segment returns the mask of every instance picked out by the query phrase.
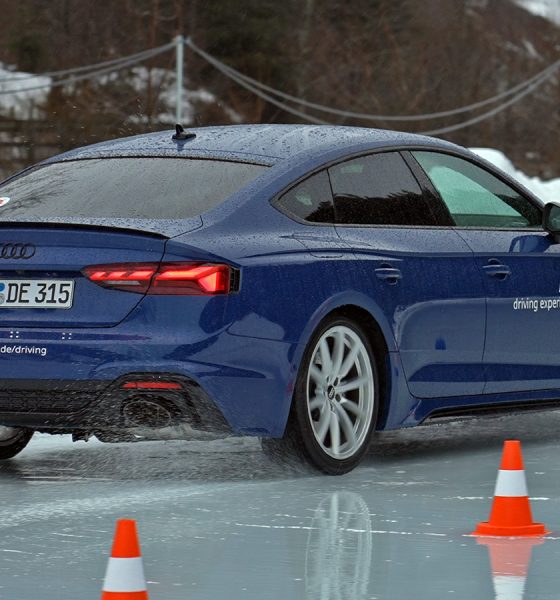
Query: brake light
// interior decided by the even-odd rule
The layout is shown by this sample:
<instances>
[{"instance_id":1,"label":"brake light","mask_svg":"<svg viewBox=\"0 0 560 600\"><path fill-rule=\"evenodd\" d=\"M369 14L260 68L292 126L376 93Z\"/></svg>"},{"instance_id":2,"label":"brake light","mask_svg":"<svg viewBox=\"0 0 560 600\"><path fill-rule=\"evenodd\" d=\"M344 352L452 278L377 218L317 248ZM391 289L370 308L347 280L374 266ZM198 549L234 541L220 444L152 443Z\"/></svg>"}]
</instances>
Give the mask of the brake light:
<instances>
[{"instance_id":1,"label":"brake light","mask_svg":"<svg viewBox=\"0 0 560 600\"><path fill-rule=\"evenodd\" d=\"M153 295L210 295L227 294L233 291L231 283L234 271L229 265L221 264L177 263L121 263L117 264L95 265L84 268L82 272L89 280L103 287L124 291Z\"/></svg>"}]
</instances>

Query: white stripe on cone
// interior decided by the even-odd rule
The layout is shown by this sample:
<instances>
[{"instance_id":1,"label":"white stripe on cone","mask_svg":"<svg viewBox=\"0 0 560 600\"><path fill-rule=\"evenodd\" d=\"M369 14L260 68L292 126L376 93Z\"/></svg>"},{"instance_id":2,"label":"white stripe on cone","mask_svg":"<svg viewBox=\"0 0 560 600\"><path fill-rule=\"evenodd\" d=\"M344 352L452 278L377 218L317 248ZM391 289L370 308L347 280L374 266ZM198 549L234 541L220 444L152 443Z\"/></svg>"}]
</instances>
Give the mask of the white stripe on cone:
<instances>
[{"instance_id":1,"label":"white stripe on cone","mask_svg":"<svg viewBox=\"0 0 560 600\"><path fill-rule=\"evenodd\" d=\"M528 497L528 493L524 470L499 470L494 494L495 496L506 497Z\"/></svg>"},{"instance_id":2,"label":"white stripe on cone","mask_svg":"<svg viewBox=\"0 0 560 600\"><path fill-rule=\"evenodd\" d=\"M141 557L135 558L118 558L110 557L108 564L103 589L103 591L112 592L138 592L147 590L144 574L142 559Z\"/></svg>"},{"instance_id":3,"label":"white stripe on cone","mask_svg":"<svg viewBox=\"0 0 560 600\"><path fill-rule=\"evenodd\" d=\"M495 600L523 600L525 583L526 578L520 576L498 575L493 577L494 581Z\"/></svg>"}]
</instances>

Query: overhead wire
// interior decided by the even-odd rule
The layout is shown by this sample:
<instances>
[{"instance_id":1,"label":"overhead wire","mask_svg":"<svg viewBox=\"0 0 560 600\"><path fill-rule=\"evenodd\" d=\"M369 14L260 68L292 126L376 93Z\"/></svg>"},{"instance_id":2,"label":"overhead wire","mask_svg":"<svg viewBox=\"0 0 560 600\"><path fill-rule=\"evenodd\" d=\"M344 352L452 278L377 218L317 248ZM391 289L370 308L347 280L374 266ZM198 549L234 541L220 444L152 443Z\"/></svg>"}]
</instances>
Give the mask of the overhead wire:
<instances>
[{"instance_id":1,"label":"overhead wire","mask_svg":"<svg viewBox=\"0 0 560 600\"><path fill-rule=\"evenodd\" d=\"M250 77L231 67L197 46L190 38L186 38L185 45L228 78L257 96L288 113L315 124L329 124L329 122L282 102L279 98L319 112L323 112L345 118L376 121L418 121L443 118L472 111L508 98L508 100L483 113L461 122L451 125L419 132L430 135L443 134L471 126L492 117L515 104L534 91L553 76L560 67L559 59L532 77L498 94L477 102L450 110L414 115L381 115L341 110L305 100L279 90ZM175 47L175 42L170 43L123 57L89 65L40 74L0 79L0 83L13 83L40 77L72 76L23 88L0 89L0 95L28 92L41 89L57 87L99 77L145 61L153 57L166 52Z\"/></svg>"},{"instance_id":2,"label":"overhead wire","mask_svg":"<svg viewBox=\"0 0 560 600\"><path fill-rule=\"evenodd\" d=\"M502 112L515 104L534 91L549 79L549 76L544 76L539 80L530 85L530 86L509 100L493 109L462 122L452 125L431 130L418 132L425 135L437 135L456 131L477 124Z\"/></svg>"},{"instance_id":3,"label":"overhead wire","mask_svg":"<svg viewBox=\"0 0 560 600\"><path fill-rule=\"evenodd\" d=\"M125 57L117 63L112 61L110 66L80 75L72 76L61 80L51 81L23 88L0 89L0 95L29 92L41 89L57 87L79 82L84 80L93 79L145 61L153 57L169 51L175 45L172 43L145 51L129 57ZM14 79L10 82L16 82L20 79ZM40 77L44 75L37 75L33 77ZM86 67L80 67L82 70Z\"/></svg>"},{"instance_id":4,"label":"overhead wire","mask_svg":"<svg viewBox=\"0 0 560 600\"><path fill-rule=\"evenodd\" d=\"M239 77L235 73L231 73L225 65L212 57L194 45L189 45L189 47L227 77L259 97L289 113L299 117L309 122L316 124L329 124L328 122L298 110L281 102L265 92L250 83Z\"/></svg>"},{"instance_id":5,"label":"overhead wire","mask_svg":"<svg viewBox=\"0 0 560 600\"><path fill-rule=\"evenodd\" d=\"M175 46L174 41L151 49L144 50L140 52L125 56L88 65L36 74L28 74L24 76L10 77L0 78L0 83L18 82L39 77L54 77L90 71L100 68L116 65L122 62L138 58L139 59L155 50L160 50L165 51Z\"/></svg>"},{"instance_id":6,"label":"overhead wire","mask_svg":"<svg viewBox=\"0 0 560 600\"><path fill-rule=\"evenodd\" d=\"M420 121L438 118L443 118L473 111L518 93L520 91L531 87L533 83L540 82L542 78L549 79L560 67L560 60L556 61L532 77L492 97L467 105L450 110L414 115L385 115L347 111L330 107L293 96L256 80L236 70L198 47L191 38L186 38L185 44L200 56L215 67L235 80L241 80L248 84L291 102L321 112L327 113L346 118L376 121Z\"/></svg>"}]
</instances>

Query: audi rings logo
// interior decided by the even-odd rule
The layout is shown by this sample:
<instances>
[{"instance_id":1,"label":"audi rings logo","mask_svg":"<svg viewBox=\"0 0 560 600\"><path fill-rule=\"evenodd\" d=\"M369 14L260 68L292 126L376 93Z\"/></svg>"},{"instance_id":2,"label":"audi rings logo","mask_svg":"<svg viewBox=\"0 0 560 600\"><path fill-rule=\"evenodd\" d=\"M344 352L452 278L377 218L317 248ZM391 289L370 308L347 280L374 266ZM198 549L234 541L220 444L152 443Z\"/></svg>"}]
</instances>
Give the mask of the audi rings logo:
<instances>
[{"instance_id":1,"label":"audi rings logo","mask_svg":"<svg viewBox=\"0 0 560 600\"><path fill-rule=\"evenodd\" d=\"M36 248L33 244L25 243L5 243L0 246L0 259L7 259L15 260L19 259L31 259L35 254Z\"/></svg>"}]
</instances>

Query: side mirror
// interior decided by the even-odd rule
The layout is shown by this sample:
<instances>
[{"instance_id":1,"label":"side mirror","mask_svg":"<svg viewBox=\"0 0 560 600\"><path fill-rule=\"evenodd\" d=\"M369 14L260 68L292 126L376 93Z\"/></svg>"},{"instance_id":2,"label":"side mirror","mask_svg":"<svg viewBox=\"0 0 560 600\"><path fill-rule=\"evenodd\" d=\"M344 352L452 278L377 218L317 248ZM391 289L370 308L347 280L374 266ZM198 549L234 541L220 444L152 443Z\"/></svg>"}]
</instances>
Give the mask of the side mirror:
<instances>
[{"instance_id":1,"label":"side mirror","mask_svg":"<svg viewBox=\"0 0 560 600\"><path fill-rule=\"evenodd\" d=\"M545 204L543 211L543 229L553 236L557 242L560 237L560 204L552 202Z\"/></svg>"}]
</instances>

